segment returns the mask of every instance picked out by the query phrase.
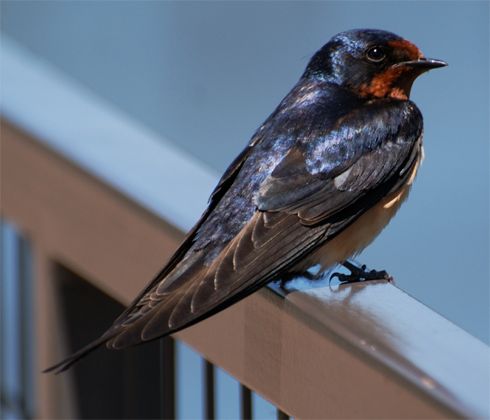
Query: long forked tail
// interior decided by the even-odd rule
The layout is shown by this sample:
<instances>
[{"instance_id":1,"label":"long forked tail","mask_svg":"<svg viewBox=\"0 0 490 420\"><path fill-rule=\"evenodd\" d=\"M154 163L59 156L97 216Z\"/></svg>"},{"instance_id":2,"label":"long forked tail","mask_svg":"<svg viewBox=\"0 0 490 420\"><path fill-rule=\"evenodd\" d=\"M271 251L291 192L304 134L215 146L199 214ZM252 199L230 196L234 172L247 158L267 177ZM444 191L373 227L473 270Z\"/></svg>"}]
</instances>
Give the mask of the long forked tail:
<instances>
[{"instance_id":1,"label":"long forked tail","mask_svg":"<svg viewBox=\"0 0 490 420\"><path fill-rule=\"evenodd\" d=\"M41 372L46 373L56 370L56 375L67 370L76 363L87 355L101 346L107 342L111 338L115 335L117 335L120 331L117 329L108 332L96 340L57 364Z\"/></svg>"}]
</instances>

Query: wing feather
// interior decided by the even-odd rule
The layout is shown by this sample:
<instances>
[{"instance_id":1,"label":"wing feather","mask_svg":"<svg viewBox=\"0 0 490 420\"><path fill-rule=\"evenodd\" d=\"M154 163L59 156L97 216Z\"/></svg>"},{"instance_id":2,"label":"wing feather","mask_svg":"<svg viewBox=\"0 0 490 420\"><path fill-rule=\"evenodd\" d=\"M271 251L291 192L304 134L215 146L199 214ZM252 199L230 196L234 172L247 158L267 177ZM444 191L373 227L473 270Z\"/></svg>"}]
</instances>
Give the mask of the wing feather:
<instances>
[{"instance_id":1,"label":"wing feather","mask_svg":"<svg viewBox=\"0 0 490 420\"><path fill-rule=\"evenodd\" d=\"M233 238L210 264L204 264L201 251L185 258L177 264L169 274L134 306L134 322L123 326L127 329L109 341L114 348L126 347L142 341L150 340L172 331L176 331L226 307L267 283L297 264L303 256L310 253L342 231L368 209L392 190L403 185L410 173L407 167L413 167L420 148L419 142L396 145L382 145L369 153L362 155L344 172L335 172L335 176L308 173L305 154L297 151L284 160L294 167L284 164L264 180L257 196L257 210L244 228Z\"/></svg>"},{"instance_id":2,"label":"wing feather","mask_svg":"<svg viewBox=\"0 0 490 420\"><path fill-rule=\"evenodd\" d=\"M352 224L357 218L391 192L401 187L407 180L420 155L422 123L420 113L411 102L388 101L367 105L367 100L355 99L360 108L341 118L336 115L334 123L325 119L325 110L312 103L311 115L305 111L282 113L278 111L283 104L290 106L287 98L258 131L249 144L227 170L211 196L208 208L174 255L101 338L51 369L59 368L66 369L86 354L106 342L108 347L123 348L166 335L193 324L237 302L293 268L306 257Z\"/></svg>"}]
</instances>

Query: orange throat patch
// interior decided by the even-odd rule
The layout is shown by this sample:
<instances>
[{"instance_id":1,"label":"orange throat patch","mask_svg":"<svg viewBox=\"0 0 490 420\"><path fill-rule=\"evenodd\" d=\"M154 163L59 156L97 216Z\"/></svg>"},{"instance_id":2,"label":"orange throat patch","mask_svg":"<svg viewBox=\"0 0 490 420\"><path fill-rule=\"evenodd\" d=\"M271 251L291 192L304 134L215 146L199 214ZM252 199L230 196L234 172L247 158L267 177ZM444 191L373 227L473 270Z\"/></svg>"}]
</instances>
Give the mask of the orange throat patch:
<instances>
[{"instance_id":1,"label":"orange throat patch","mask_svg":"<svg viewBox=\"0 0 490 420\"><path fill-rule=\"evenodd\" d=\"M414 80L409 80L409 78L403 77L403 73L407 73L407 69L403 67L395 67L383 73L375 75L369 85L365 85L361 88L361 92L368 95L372 95L381 98L385 98L390 97L405 100L409 98L411 87Z\"/></svg>"}]
</instances>

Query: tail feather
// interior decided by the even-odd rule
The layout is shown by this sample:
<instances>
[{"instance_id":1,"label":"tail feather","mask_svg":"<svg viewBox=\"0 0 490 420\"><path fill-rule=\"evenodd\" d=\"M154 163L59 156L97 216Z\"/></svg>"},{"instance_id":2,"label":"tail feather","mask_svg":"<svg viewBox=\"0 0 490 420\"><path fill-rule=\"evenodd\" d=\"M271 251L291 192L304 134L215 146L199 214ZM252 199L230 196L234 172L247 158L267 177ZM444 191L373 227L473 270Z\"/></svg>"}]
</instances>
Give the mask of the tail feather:
<instances>
[{"instance_id":1,"label":"tail feather","mask_svg":"<svg viewBox=\"0 0 490 420\"><path fill-rule=\"evenodd\" d=\"M96 340L57 364L43 371L42 373L47 373L56 370L56 375L67 370L73 365L93 351L103 345L115 335L116 335L121 331L117 330L113 330L108 332Z\"/></svg>"}]
</instances>

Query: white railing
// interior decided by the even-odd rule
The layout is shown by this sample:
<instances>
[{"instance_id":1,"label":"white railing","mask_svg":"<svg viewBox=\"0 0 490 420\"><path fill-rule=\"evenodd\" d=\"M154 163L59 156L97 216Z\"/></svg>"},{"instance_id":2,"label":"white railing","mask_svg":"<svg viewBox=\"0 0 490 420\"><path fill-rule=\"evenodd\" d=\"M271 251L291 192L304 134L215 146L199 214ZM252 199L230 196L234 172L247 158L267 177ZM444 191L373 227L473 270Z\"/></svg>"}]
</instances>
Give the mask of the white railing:
<instances>
[{"instance_id":1,"label":"white railing","mask_svg":"<svg viewBox=\"0 0 490 420\"><path fill-rule=\"evenodd\" d=\"M205 207L208 196L219 176L194 158L58 73L38 58L32 56L4 39L2 54L2 162L2 216L14 221L30 239L35 262L36 386L39 418L73 417L76 398L71 375L37 375L39 371L60 360L65 353L59 327L59 305L50 275L50 261L56 261L77 272L118 301L127 304L169 257ZM266 288L214 317L177 334L177 338L294 418L489 418L489 347L385 281L291 292L285 296Z\"/></svg>"}]
</instances>

